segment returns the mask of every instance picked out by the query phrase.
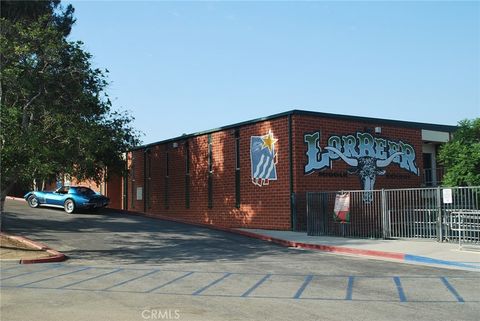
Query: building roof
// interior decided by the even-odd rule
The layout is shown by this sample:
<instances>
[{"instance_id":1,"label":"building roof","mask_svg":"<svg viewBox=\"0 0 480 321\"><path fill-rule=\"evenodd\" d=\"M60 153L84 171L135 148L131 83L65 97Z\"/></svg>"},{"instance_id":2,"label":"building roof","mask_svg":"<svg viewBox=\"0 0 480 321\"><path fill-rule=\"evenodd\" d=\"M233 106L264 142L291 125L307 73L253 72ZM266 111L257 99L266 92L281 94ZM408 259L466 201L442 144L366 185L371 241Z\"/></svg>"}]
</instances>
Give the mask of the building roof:
<instances>
[{"instance_id":1,"label":"building roof","mask_svg":"<svg viewBox=\"0 0 480 321\"><path fill-rule=\"evenodd\" d=\"M376 118L356 116L328 113L299 110L291 110L286 112L276 114L265 117L250 120L212 129L184 135L164 140L142 145L134 148L131 150L137 150L171 142L188 139L189 138L203 135L253 124L264 121L266 121L293 115L301 115L352 121L360 122L373 123L377 125L390 125L398 127L410 128L446 132L454 132L458 126L436 124L415 122Z\"/></svg>"}]
</instances>

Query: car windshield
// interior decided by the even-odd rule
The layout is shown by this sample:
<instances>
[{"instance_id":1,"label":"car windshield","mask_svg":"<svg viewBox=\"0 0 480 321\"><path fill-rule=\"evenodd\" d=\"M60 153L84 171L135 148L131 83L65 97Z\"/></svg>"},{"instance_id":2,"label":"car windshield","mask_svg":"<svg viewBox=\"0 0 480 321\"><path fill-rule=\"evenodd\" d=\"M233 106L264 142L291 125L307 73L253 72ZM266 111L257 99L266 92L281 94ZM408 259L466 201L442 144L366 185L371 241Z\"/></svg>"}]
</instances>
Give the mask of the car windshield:
<instances>
[{"instance_id":1,"label":"car windshield","mask_svg":"<svg viewBox=\"0 0 480 321\"><path fill-rule=\"evenodd\" d=\"M95 192L89 188L85 187L76 187L78 188L74 188L76 189L76 193L78 194L87 195L91 195L95 194Z\"/></svg>"}]
</instances>

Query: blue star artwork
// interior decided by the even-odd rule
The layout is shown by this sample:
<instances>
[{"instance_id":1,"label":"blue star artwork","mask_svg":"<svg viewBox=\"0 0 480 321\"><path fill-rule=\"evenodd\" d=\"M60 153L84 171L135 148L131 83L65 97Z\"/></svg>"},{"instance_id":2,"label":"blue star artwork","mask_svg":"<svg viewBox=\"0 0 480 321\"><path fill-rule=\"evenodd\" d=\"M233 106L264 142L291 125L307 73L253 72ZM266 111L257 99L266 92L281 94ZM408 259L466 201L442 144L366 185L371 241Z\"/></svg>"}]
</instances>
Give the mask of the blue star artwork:
<instances>
[{"instance_id":1,"label":"blue star artwork","mask_svg":"<svg viewBox=\"0 0 480 321\"><path fill-rule=\"evenodd\" d=\"M276 172L277 157L275 145L278 140L274 137L270 129L267 134L262 136L251 136L250 152L251 164L251 171L252 183L258 186L262 186L269 185L270 180L277 180L277 170Z\"/></svg>"}]
</instances>

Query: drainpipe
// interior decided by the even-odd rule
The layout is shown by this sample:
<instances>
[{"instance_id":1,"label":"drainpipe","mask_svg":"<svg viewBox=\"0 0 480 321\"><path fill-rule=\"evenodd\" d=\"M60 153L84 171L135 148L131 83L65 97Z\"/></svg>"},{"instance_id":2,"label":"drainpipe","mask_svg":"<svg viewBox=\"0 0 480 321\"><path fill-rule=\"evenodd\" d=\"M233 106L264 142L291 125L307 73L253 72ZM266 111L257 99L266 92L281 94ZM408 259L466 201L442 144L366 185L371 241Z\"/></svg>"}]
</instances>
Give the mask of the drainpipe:
<instances>
[{"instance_id":1,"label":"drainpipe","mask_svg":"<svg viewBox=\"0 0 480 321\"><path fill-rule=\"evenodd\" d=\"M147 185L147 155L149 151L150 150L146 149L144 150L143 165L143 202L144 206L143 212L146 213L147 211L147 189L146 191Z\"/></svg>"},{"instance_id":2,"label":"drainpipe","mask_svg":"<svg viewBox=\"0 0 480 321\"><path fill-rule=\"evenodd\" d=\"M123 176L123 200L122 198L123 203L122 205L124 210L128 210L128 181L129 177L128 158L128 153L126 153L124 154L125 164L125 170Z\"/></svg>"},{"instance_id":3,"label":"drainpipe","mask_svg":"<svg viewBox=\"0 0 480 321\"><path fill-rule=\"evenodd\" d=\"M297 221L295 196L294 192L293 161L293 143L292 134L293 136L292 129L292 114L288 114L288 125L289 147L289 161L290 183L290 206L291 226L291 230L294 231L296 230Z\"/></svg>"}]
</instances>

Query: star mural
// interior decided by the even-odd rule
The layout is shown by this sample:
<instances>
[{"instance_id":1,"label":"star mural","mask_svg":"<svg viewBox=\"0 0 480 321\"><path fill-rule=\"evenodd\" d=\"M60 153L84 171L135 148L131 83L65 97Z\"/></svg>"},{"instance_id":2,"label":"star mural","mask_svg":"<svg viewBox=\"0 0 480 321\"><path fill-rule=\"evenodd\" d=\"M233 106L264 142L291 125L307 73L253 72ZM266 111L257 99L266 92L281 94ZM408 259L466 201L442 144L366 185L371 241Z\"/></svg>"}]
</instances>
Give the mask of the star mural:
<instances>
[{"instance_id":1,"label":"star mural","mask_svg":"<svg viewBox=\"0 0 480 321\"><path fill-rule=\"evenodd\" d=\"M270 129L266 135L258 136L251 136L250 154L251 160L251 171L252 183L258 186L262 186L269 185L270 181L277 180L277 170L276 172L277 157L275 145L278 139L274 138L273 134Z\"/></svg>"},{"instance_id":2,"label":"star mural","mask_svg":"<svg viewBox=\"0 0 480 321\"><path fill-rule=\"evenodd\" d=\"M275 138L274 138L273 134L270 129L267 135L262 136L262 139L263 143L262 148L268 148L270 152L272 152L274 148L274 144L279 140Z\"/></svg>"}]
</instances>

